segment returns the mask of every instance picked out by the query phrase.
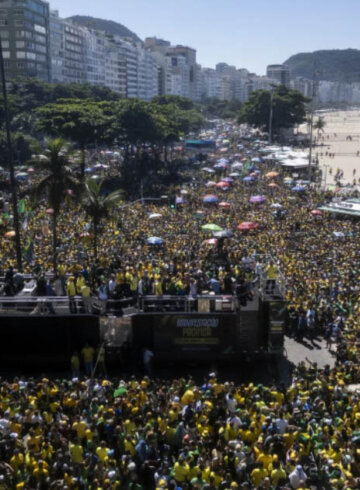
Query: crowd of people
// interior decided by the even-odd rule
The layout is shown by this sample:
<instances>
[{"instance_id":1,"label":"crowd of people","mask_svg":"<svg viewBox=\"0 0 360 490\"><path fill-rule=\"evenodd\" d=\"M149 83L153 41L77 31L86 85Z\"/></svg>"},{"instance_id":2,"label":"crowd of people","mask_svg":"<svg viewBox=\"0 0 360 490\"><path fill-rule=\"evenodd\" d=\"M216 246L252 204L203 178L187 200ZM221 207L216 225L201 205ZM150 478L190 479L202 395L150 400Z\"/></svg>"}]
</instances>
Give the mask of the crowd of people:
<instances>
[{"instance_id":1,"label":"crowd of people","mask_svg":"<svg viewBox=\"0 0 360 490\"><path fill-rule=\"evenodd\" d=\"M332 194L311 186L300 187L271 159L263 159L263 142L249 138L229 144L236 130L229 124L218 129L221 152L210 155L201 163L189 157L186 183L168 191L178 197L175 208L169 205L169 200L139 202L114 210L110 219L103 223L98 245L98 258L94 259L89 223L80 205L68 199L59 218L58 270L52 271L52 242L45 202L27 212L23 228L24 242L31 240L34 249L23 274L16 271L12 237L3 238L0 256L4 277L3 295L11 296L22 291L27 273L36 279L35 295L44 296L68 296L71 313L92 311L94 297L105 315L109 299L134 298L148 294L161 295L237 294L245 301L251 299L251 287L262 277L266 278L266 292L274 295L279 275L283 274L290 317L289 333L300 340L321 331L329 344L337 343L337 363L335 368L299 365L294 372L291 386L240 384L221 381L214 372L200 384L190 377L166 381L149 378L123 380L91 377L91 369L86 366L87 378L79 378L80 358L74 359L72 380L18 378L0 383L0 488L124 489L128 490L257 488L261 489L358 488L360 484L360 401L357 393L349 391L349 385L360 382L358 358L360 306L359 295L360 253L358 247L359 221L337 218L317 210ZM227 233L216 238L202 227L214 223ZM213 203L204 203L204 195L215 194L218 198ZM244 230L237 227L243 222L256 224ZM2 225L5 234L10 225L4 221ZM150 237L158 237L157 244L148 241Z\"/></svg>"},{"instance_id":2,"label":"crowd of people","mask_svg":"<svg viewBox=\"0 0 360 490\"><path fill-rule=\"evenodd\" d=\"M235 488L256 489L356 489L360 482L360 402L358 394L347 390L348 384L360 381L359 365L350 359L334 368L300 364L295 370L291 386L242 384L221 381L213 372L199 384L191 376L169 381L131 376L128 380L77 378L71 380L22 378L0 382L0 489L98 489L149 490L171 489L230 490Z\"/></svg>"}]
</instances>

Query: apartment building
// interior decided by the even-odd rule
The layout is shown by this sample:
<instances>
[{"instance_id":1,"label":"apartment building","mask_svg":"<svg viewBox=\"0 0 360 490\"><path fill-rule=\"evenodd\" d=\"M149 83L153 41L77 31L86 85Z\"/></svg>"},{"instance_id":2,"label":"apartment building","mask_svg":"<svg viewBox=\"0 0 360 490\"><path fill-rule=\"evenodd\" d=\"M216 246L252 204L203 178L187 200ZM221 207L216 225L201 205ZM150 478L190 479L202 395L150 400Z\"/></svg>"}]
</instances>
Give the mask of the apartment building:
<instances>
[{"instance_id":1,"label":"apartment building","mask_svg":"<svg viewBox=\"0 0 360 490\"><path fill-rule=\"evenodd\" d=\"M23 77L36 77L49 82L51 78L50 45L49 38L49 7L48 3L41 0L2 0L0 4L0 36L2 45L5 69L8 78Z\"/></svg>"}]
</instances>

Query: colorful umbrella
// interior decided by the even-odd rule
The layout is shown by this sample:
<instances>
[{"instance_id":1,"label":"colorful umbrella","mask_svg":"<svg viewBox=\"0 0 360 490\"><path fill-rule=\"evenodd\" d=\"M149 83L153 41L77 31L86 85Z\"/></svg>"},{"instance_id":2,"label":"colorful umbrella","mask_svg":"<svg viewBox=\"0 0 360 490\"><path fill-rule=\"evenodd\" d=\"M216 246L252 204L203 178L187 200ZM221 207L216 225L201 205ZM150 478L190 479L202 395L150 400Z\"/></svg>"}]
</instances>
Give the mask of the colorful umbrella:
<instances>
[{"instance_id":1,"label":"colorful umbrella","mask_svg":"<svg viewBox=\"0 0 360 490\"><path fill-rule=\"evenodd\" d=\"M13 230L9 231L4 234L4 237L9 238L14 237L16 236L16 232Z\"/></svg>"},{"instance_id":2,"label":"colorful umbrella","mask_svg":"<svg viewBox=\"0 0 360 490\"><path fill-rule=\"evenodd\" d=\"M216 224L210 223L211 224L206 224L201 227L202 230L204 231L208 231L215 232L222 231L222 228Z\"/></svg>"},{"instance_id":3,"label":"colorful umbrella","mask_svg":"<svg viewBox=\"0 0 360 490\"><path fill-rule=\"evenodd\" d=\"M219 207L224 208L231 208L231 204L227 202L223 202L225 201L221 202L218 205Z\"/></svg>"},{"instance_id":4,"label":"colorful umbrella","mask_svg":"<svg viewBox=\"0 0 360 490\"><path fill-rule=\"evenodd\" d=\"M229 186L229 183L221 181L220 183L219 181L216 185L217 188L225 189L229 188L230 184Z\"/></svg>"},{"instance_id":5,"label":"colorful umbrella","mask_svg":"<svg viewBox=\"0 0 360 490\"><path fill-rule=\"evenodd\" d=\"M208 239L203 242L203 244L212 245L217 245L218 241L216 238L210 238L212 239Z\"/></svg>"},{"instance_id":6,"label":"colorful umbrella","mask_svg":"<svg viewBox=\"0 0 360 490\"><path fill-rule=\"evenodd\" d=\"M318 209L313 210L311 211L311 215L316 216L322 216L322 211Z\"/></svg>"},{"instance_id":7,"label":"colorful umbrella","mask_svg":"<svg viewBox=\"0 0 360 490\"><path fill-rule=\"evenodd\" d=\"M305 192L306 190L307 189L303 186L293 186L291 190L295 192Z\"/></svg>"},{"instance_id":8,"label":"colorful umbrella","mask_svg":"<svg viewBox=\"0 0 360 490\"><path fill-rule=\"evenodd\" d=\"M241 222L237 227L237 229L241 231L245 231L252 230L258 228L258 224L254 222Z\"/></svg>"},{"instance_id":9,"label":"colorful umbrella","mask_svg":"<svg viewBox=\"0 0 360 490\"><path fill-rule=\"evenodd\" d=\"M203 198L203 202L206 203L215 203L219 201L219 199L216 195L208 194L210 195L205 195Z\"/></svg>"},{"instance_id":10,"label":"colorful umbrella","mask_svg":"<svg viewBox=\"0 0 360 490\"><path fill-rule=\"evenodd\" d=\"M221 179L221 181L227 183L232 184L234 181L235 180L230 177L225 177Z\"/></svg>"},{"instance_id":11,"label":"colorful umbrella","mask_svg":"<svg viewBox=\"0 0 360 490\"><path fill-rule=\"evenodd\" d=\"M214 181L209 181L205 184L207 188L208 187L212 187L216 186L216 182Z\"/></svg>"},{"instance_id":12,"label":"colorful umbrella","mask_svg":"<svg viewBox=\"0 0 360 490\"><path fill-rule=\"evenodd\" d=\"M186 203L185 202L185 201L183 197L176 197L175 203L178 205Z\"/></svg>"},{"instance_id":13,"label":"colorful umbrella","mask_svg":"<svg viewBox=\"0 0 360 490\"><path fill-rule=\"evenodd\" d=\"M214 232L213 236L217 238L230 238L234 236L234 232L233 234L232 230L226 229L218 232Z\"/></svg>"},{"instance_id":14,"label":"colorful umbrella","mask_svg":"<svg viewBox=\"0 0 360 490\"><path fill-rule=\"evenodd\" d=\"M275 182L271 182L267 185L271 188L277 188L278 186Z\"/></svg>"},{"instance_id":15,"label":"colorful umbrella","mask_svg":"<svg viewBox=\"0 0 360 490\"><path fill-rule=\"evenodd\" d=\"M251 196L250 198L250 202L253 203L263 203L265 200L265 196L263 195L254 195L256 196Z\"/></svg>"},{"instance_id":16,"label":"colorful umbrella","mask_svg":"<svg viewBox=\"0 0 360 490\"><path fill-rule=\"evenodd\" d=\"M147 239L147 243L150 245L162 245L164 242L165 241L161 238L159 237L150 237Z\"/></svg>"},{"instance_id":17,"label":"colorful umbrella","mask_svg":"<svg viewBox=\"0 0 360 490\"><path fill-rule=\"evenodd\" d=\"M152 213L149 215L149 219L154 219L163 217L162 216L162 214L158 213Z\"/></svg>"},{"instance_id":18,"label":"colorful umbrella","mask_svg":"<svg viewBox=\"0 0 360 490\"><path fill-rule=\"evenodd\" d=\"M255 180L254 177L248 176L249 177L244 177L243 180L243 182L248 183L253 182Z\"/></svg>"},{"instance_id":19,"label":"colorful umbrella","mask_svg":"<svg viewBox=\"0 0 360 490\"><path fill-rule=\"evenodd\" d=\"M54 209L50 208L49 208L44 211L48 214L54 214Z\"/></svg>"},{"instance_id":20,"label":"colorful umbrella","mask_svg":"<svg viewBox=\"0 0 360 490\"><path fill-rule=\"evenodd\" d=\"M278 172L272 171L270 173L269 171L266 175L267 178L274 178L278 176L279 174Z\"/></svg>"}]
</instances>

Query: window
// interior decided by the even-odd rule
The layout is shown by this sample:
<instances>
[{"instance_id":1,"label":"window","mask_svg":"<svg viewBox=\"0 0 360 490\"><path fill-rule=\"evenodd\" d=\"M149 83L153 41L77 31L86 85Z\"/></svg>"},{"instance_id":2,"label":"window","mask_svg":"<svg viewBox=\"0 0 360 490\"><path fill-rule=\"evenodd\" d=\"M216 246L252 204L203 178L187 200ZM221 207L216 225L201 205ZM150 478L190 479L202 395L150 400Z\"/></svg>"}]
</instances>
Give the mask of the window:
<instances>
[{"instance_id":1,"label":"window","mask_svg":"<svg viewBox=\"0 0 360 490\"><path fill-rule=\"evenodd\" d=\"M23 51L20 51L16 52L16 58L20 59L25 58L26 58L26 53Z\"/></svg>"},{"instance_id":2,"label":"window","mask_svg":"<svg viewBox=\"0 0 360 490\"><path fill-rule=\"evenodd\" d=\"M24 24L24 20L22 19L15 19L15 26L23 26Z\"/></svg>"},{"instance_id":3,"label":"window","mask_svg":"<svg viewBox=\"0 0 360 490\"><path fill-rule=\"evenodd\" d=\"M10 51L3 51L3 58L5 59L9 59L10 57Z\"/></svg>"},{"instance_id":4,"label":"window","mask_svg":"<svg viewBox=\"0 0 360 490\"><path fill-rule=\"evenodd\" d=\"M44 34L46 34L46 28L37 24L34 24L34 30L37 32Z\"/></svg>"},{"instance_id":5,"label":"window","mask_svg":"<svg viewBox=\"0 0 360 490\"><path fill-rule=\"evenodd\" d=\"M22 61L18 62L20 61L16 62L16 66L18 69L22 69L25 68L25 62Z\"/></svg>"},{"instance_id":6,"label":"window","mask_svg":"<svg viewBox=\"0 0 360 490\"><path fill-rule=\"evenodd\" d=\"M24 48L25 46L25 41L16 41L16 48Z\"/></svg>"},{"instance_id":7,"label":"window","mask_svg":"<svg viewBox=\"0 0 360 490\"><path fill-rule=\"evenodd\" d=\"M0 20L0 26L7 26L8 24L8 20L3 18L1 19Z\"/></svg>"},{"instance_id":8,"label":"window","mask_svg":"<svg viewBox=\"0 0 360 490\"><path fill-rule=\"evenodd\" d=\"M8 39L9 37L9 31L3 30L1 30L0 33L0 38L3 39Z\"/></svg>"},{"instance_id":9,"label":"window","mask_svg":"<svg viewBox=\"0 0 360 490\"><path fill-rule=\"evenodd\" d=\"M36 54L31 52L27 52L26 54L26 58L31 60L35 60L36 58Z\"/></svg>"},{"instance_id":10,"label":"window","mask_svg":"<svg viewBox=\"0 0 360 490\"><path fill-rule=\"evenodd\" d=\"M1 43L3 49L5 48L9 49L9 41L7 40L3 40Z\"/></svg>"}]
</instances>

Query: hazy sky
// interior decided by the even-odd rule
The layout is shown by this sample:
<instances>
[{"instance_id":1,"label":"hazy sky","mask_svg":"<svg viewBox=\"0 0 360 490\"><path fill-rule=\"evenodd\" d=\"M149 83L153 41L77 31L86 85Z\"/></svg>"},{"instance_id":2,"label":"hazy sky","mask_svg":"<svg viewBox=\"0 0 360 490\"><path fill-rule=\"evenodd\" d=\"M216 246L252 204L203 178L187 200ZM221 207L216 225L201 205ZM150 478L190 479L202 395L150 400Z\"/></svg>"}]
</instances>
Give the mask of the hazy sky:
<instances>
[{"instance_id":1,"label":"hazy sky","mask_svg":"<svg viewBox=\"0 0 360 490\"><path fill-rule=\"evenodd\" d=\"M197 49L197 60L203 67L214 67L217 62L223 61L241 68L246 68L259 74L265 74L266 64L281 63L293 54L321 49L330 49L359 48L360 40L359 32L360 0L119 0L50 0L50 8L59 10L60 16L65 17L77 14L94 16L119 22L133 31L142 39L148 36L156 36L168 40L173 44L183 44Z\"/></svg>"}]
</instances>

